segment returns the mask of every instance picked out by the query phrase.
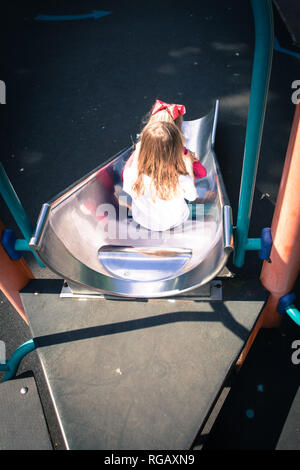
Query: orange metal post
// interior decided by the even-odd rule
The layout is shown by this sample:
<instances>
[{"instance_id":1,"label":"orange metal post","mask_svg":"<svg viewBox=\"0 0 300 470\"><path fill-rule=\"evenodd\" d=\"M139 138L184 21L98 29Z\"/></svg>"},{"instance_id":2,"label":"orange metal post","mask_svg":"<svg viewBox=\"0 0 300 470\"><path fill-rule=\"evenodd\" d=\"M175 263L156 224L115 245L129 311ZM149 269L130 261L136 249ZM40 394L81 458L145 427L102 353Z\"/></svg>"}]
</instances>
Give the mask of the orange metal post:
<instances>
[{"instance_id":1,"label":"orange metal post","mask_svg":"<svg viewBox=\"0 0 300 470\"><path fill-rule=\"evenodd\" d=\"M0 242L0 288L9 301L17 311L25 322L28 324L27 318L24 309L19 293L20 290L25 287L30 280L34 278L34 276L23 258L19 260L11 260ZM4 225L0 220L0 240L4 229Z\"/></svg>"},{"instance_id":2,"label":"orange metal post","mask_svg":"<svg viewBox=\"0 0 300 470\"><path fill-rule=\"evenodd\" d=\"M241 366L250 349L257 334L261 328L266 328L279 327L282 316L278 313L277 309L280 298L286 294L292 291L295 282L299 273L300 265L300 102L296 107L287 151L276 206L273 217L271 230L273 243L270 255L271 263L264 261L260 279L263 285L270 293L269 297L243 350L237 362L237 366Z\"/></svg>"},{"instance_id":3,"label":"orange metal post","mask_svg":"<svg viewBox=\"0 0 300 470\"><path fill-rule=\"evenodd\" d=\"M270 293L268 301L263 312L264 320L263 327L279 327L281 316L277 311L278 302L282 296L292 291L293 287L298 275L300 267L300 102L296 107L284 167L271 229L273 244L270 256L272 263L264 262L260 278L263 285Z\"/></svg>"}]
</instances>

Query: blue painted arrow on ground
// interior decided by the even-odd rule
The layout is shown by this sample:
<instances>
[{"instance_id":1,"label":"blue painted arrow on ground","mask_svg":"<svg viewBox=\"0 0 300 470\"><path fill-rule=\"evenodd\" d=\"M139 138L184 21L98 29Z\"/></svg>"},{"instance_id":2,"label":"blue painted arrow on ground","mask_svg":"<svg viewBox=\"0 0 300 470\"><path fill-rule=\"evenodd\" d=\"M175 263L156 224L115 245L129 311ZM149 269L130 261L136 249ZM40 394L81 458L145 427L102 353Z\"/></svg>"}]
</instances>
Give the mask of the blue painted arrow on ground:
<instances>
[{"instance_id":1,"label":"blue painted arrow on ground","mask_svg":"<svg viewBox=\"0 0 300 470\"><path fill-rule=\"evenodd\" d=\"M97 19L108 15L112 13L111 11L93 11L92 13L76 15L49 15L39 14L33 19L40 21L62 21L75 20L79 20L88 18L92 18Z\"/></svg>"}]
</instances>

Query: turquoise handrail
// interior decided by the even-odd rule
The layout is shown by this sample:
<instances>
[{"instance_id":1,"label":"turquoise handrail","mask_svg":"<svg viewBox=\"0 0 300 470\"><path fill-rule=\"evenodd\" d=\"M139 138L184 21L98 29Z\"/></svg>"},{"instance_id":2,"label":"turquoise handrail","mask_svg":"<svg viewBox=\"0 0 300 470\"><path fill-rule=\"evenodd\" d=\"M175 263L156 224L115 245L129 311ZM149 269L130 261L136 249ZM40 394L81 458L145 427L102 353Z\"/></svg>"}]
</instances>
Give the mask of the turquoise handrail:
<instances>
[{"instance_id":1,"label":"turquoise handrail","mask_svg":"<svg viewBox=\"0 0 300 470\"><path fill-rule=\"evenodd\" d=\"M255 47L254 58L251 82L250 97L245 143L243 164L238 211L236 229L235 252L233 261L236 267L241 267L244 263L245 253L247 249L257 249L260 241L254 242L255 238L248 242L248 236L255 184L265 113L272 63L274 36L272 3L271 0L251 0L255 26Z\"/></svg>"},{"instance_id":2,"label":"turquoise handrail","mask_svg":"<svg viewBox=\"0 0 300 470\"><path fill-rule=\"evenodd\" d=\"M31 251L34 256L41 267L45 267L44 265L38 257L30 247L29 242L32 236L33 232L33 228L31 223L22 205L20 200L13 187L9 179L1 162L0 163L0 192L12 215L24 237L24 239L17 239L15 243L15 250L20 251Z\"/></svg>"},{"instance_id":3,"label":"turquoise handrail","mask_svg":"<svg viewBox=\"0 0 300 470\"><path fill-rule=\"evenodd\" d=\"M33 232L33 228L29 219L14 189L6 173L2 164L0 162L0 192L16 222L24 236L25 240L29 242Z\"/></svg>"},{"instance_id":4,"label":"turquoise handrail","mask_svg":"<svg viewBox=\"0 0 300 470\"><path fill-rule=\"evenodd\" d=\"M18 369L19 365L21 361L24 357L26 355L35 349L35 344L33 339L31 339L19 346L12 355L10 359L4 364L0 364L0 371L5 371L5 375L2 379L2 382L12 379L15 375Z\"/></svg>"},{"instance_id":5,"label":"turquoise handrail","mask_svg":"<svg viewBox=\"0 0 300 470\"><path fill-rule=\"evenodd\" d=\"M299 327L300 325L300 311L292 304L285 308L287 314Z\"/></svg>"}]
</instances>

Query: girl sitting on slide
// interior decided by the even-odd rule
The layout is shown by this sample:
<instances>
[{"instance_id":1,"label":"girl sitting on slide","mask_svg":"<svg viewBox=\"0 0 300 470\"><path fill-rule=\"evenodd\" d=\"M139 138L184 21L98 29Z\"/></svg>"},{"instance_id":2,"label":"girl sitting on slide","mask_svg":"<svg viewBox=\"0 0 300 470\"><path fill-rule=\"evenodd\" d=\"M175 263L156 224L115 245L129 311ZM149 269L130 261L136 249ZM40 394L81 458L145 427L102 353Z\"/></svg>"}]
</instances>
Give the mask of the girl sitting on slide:
<instances>
[{"instance_id":1,"label":"girl sitting on slide","mask_svg":"<svg viewBox=\"0 0 300 470\"><path fill-rule=\"evenodd\" d=\"M132 197L132 216L135 222L148 229L156 231L163 231L179 225L186 221L189 216L189 210L186 200L197 202L197 192L194 184L193 159L189 151L185 150L182 132L173 122L159 121L147 123L141 134L140 143L130 164L125 166L123 177L123 190ZM206 176L206 171L199 161L203 175Z\"/></svg>"},{"instance_id":2,"label":"girl sitting on slide","mask_svg":"<svg viewBox=\"0 0 300 470\"><path fill-rule=\"evenodd\" d=\"M182 133L182 126L183 115L186 113L186 109L184 105L176 104L169 104L164 102L160 100L156 100L150 112L146 117L146 125L156 122L167 122L174 123L179 129L180 133ZM202 178L206 176L206 171L202 164L199 161L199 157L194 153L184 147L184 151L187 156L191 159L193 167L193 173L195 178ZM140 141L136 145L136 151L132 153L130 157L125 166L131 166L135 160L138 156L139 146L140 148ZM184 142L184 135L182 134L182 138Z\"/></svg>"}]
</instances>

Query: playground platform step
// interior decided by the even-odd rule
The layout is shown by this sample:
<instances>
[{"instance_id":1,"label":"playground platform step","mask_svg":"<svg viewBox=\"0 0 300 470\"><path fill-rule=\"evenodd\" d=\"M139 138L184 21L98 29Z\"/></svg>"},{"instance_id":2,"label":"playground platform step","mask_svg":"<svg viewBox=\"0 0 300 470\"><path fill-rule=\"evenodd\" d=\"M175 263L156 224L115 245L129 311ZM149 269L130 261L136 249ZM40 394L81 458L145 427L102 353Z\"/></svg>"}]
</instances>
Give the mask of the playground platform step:
<instances>
[{"instance_id":1,"label":"playground platform step","mask_svg":"<svg viewBox=\"0 0 300 470\"><path fill-rule=\"evenodd\" d=\"M11 380L1 383L0 390L0 401L1 405L0 410L0 450L52 450L52 446L43 412L40 401L34 377L26 377L26 378Z\"/></svg>"},{"instance_id":2,"label":"playground platform step","mask_svg":"<svg viewBox=\"0 0 300 470\"><path fill-rule=\"evenodd\" d=\"M21 293L22 299L36 346L67 448L71 449L138 450L190 449L196 436L204 422L221 390L227 375L239 356L265 302L267 295L258 280L222 279L222 301L163 300L147 302L123 301L99 299L60 298L63 280L40 279L31 281Z\"/></svg>"},{"instance_id":3,"label":"playground platform step","mask_svg":"<svg viewBox=\"0 0 300 470\"><path fill-rule=\"evenodd\" d=\"M284 426L276 447L276 450L300 450L300 396L300 387L297 391Z\"/></svg>"}]
</instances>

